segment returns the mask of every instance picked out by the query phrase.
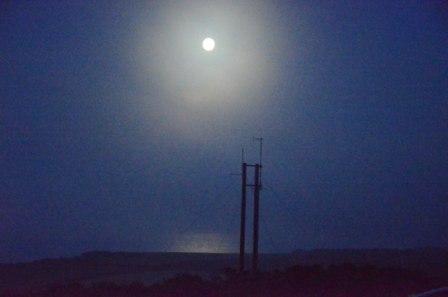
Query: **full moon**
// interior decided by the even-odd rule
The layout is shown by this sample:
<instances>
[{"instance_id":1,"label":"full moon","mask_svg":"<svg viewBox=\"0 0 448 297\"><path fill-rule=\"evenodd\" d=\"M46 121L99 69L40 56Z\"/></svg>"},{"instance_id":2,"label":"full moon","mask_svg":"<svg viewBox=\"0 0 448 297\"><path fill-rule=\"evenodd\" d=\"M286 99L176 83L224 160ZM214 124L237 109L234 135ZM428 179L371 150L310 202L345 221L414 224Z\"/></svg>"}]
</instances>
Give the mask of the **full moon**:
<instances>
[{"instance_id":1,"label":"full moon","mask_svg":"<svg viewBox=\"0 0 448 297\"><path fill-rule=\"evenodd\" d=\"M213 51L215 47L215 43L214 39L208 37L206 38L202 41L202 46L204 50L209 51Z\"/></svg>"}]
</instances>

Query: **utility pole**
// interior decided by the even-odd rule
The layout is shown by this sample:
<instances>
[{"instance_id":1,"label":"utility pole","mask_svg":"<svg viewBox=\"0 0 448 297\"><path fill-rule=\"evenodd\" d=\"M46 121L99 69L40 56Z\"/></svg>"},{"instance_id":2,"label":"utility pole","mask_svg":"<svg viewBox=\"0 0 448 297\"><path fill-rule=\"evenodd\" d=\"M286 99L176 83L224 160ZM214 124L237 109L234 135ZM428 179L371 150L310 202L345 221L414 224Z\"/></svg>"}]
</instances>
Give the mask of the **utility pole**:
<instances>
[{"instance_id":1,"label":"utility pole","mask_svg":"<svg viewBox=\"0 0 448 297\"><path fill-rule=\"evenodd\" d=\"M262 180L262 162L263 144L263 137L254 137L254 140L259 142L259 163L260 167L259 174L259 182L261 188Z\"/></svg>"},{"instance_id":2,"label":"utility pole","mask_svg":"<svg viewBox=\"0 0 448 297\"><path fill-rule=\"evenodd\" d=\"M242 163L241 205L241 213L240 236L239 271L243 273L245 266L245 236L247 192L247 187L253 187L254 198L253 225L253 230L252 273L255 274L258 272L258 264L259 252L258 248L259 238L259 216L260 194L262 187L261 181L262 157L262 144L263 138L256 138L254 139L260 142L259 160L259 164L247 164L244 159L244 149L242 152ZM254 167L254 184L248 184L247 182L247 167Z\"/></svg>"},{"instance_id":3,"label":"utility pole","mask_svg":"<svg viewBox=\"0 0 448 297\"><path fill-rule=\"evenodd\" d=\"M244 161L244 159L243 158L242 169L242 175L241 202L241 213L240 236L240 243L239 266L239 270L240 272L244 271L245 255L245 232L246 210L246 200L247 178L247 165Z\"/></svg>"},{"instance_id":4,"label":"utility pole","mask_svg":"<svg viewBox=\"0 0 448 297\"><path fill-rule=\"evenodd\" d=\"M253 247L252 270L254 274L258 271L258 252L259 230L259 208L260 180L260 172L261 164L255 164L255 172L254 195L254 202L253 225Z\"/></svg>"}]
</instances>

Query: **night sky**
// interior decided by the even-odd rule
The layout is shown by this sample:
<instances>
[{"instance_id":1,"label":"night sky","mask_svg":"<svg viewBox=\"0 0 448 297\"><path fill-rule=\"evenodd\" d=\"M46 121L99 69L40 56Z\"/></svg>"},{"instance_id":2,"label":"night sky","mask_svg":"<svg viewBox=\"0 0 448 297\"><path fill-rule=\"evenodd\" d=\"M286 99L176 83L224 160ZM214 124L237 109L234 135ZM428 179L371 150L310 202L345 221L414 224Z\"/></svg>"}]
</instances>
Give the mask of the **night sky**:
<instances>
[{"instance_id":1,"label":"night sky","mask_svg":"<svg viewBox=\"0 0 448 297\"><path fill-rule=\"evenodd\" d=\"M443 1L309 1L232 1L1 1L0 11L0 263L72 255L91 250L237 252L239 235L240 176L241 146L245 146L249 163L257 160L258 148L252 137L265 137L260 240L261 252L289 252L295 249L328 248L405 248L448 245L448 5ZM200 44L207 35L216 39L216 50L205 53Z\"/></svg>"}]
</instances>

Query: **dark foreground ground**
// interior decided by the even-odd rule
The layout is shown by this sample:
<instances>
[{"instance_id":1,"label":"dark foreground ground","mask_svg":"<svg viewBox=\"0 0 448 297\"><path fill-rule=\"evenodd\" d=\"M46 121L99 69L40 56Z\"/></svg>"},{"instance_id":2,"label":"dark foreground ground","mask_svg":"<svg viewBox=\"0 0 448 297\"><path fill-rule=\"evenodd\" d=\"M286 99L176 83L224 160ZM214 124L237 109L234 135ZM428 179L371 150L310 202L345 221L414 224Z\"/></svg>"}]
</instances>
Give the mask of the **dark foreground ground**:
<instances>
[{"instance_id":1,"label":"dark foreground ground","mask_svg":"<svg viewBox=\"0 0 448 297\"><path fill-rule=\"evenodd\" d=\"M435 288L448 287L448 250L444 249L425 248L405 250L372 249L344 250L301 250L287 254L261 254L260 259L260 268L262 272L255 277L248 274L237 274L232 268L238 263L238 254L162 253L96 252L89 252L72 258L47 259L24 263L0 264L0 296L16 297L77 296L118 296L217 296L280 296L284 297L293 296L366 296L406 296Z\"/></svg>"},{"instance_id":2,"label":"dark foreground ground","mask_svg":"<svg viewBox=\"0 0 448 297\"><path fill-rule=\"evenodd\" d=\"M260 273L259 275L239 274L230 269L225 270L220 277L210 280L205 280L199 276L189 275L179 275L156 284L146 286L139 282L123 285L105 282L88 285L77 283L72 283L61 285L55 284L42 288L22 292L4 291L3 296L12 297L39 297L56 296L91 297L158 296L172 297L179 296L201 296L206 297L217 296L267 296L328 296L337 297L362 296L366 297L405 296L448 285L448 277L440 276L429 276L421 272L392 268L379 268L372 266L357 266L350 264L341 265L331 265L325 268L317 265L311 266L293 266L284 270Z\"/></svg>"}]
</instances>

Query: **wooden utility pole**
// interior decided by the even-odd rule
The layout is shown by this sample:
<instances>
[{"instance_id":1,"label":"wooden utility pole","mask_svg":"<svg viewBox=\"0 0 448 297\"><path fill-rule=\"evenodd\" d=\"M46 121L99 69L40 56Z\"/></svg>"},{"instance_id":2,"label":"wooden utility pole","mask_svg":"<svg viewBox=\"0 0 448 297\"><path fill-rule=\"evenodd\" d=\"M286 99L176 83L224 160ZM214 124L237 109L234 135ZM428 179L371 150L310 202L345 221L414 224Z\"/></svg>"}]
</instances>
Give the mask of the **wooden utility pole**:
<instances>
[{"instance_id":1,"label":"wooden utility pole","mask_svg":"<svg viewBox=\"0 0 448 297\"><path fill-rule=\"evenodd\" d=\"M260 183L260 170L261 164L255 164L255 168L254 197L254 202L253 225L253 245L252 272L255 274L258 270L258 252L259 230L259 205Z\"/></svg>"},{"instance_id":2,"label":"wooden utility pole","mask_svg":"<svg viewBox=\"0 0 448 297\"><path fill-rule=\"evenodd\" d=\"M245 232L246 210L246 203L247 181L247 164L243 162L242 165L242 177L241 200L241 213L240 236L240 243L239 266L239 270L240 272L244 271L245 255Z\"/></svg>"},{"instance_id":3,"label":"wooden utility pole","mask_svg":"<svg viewBox=\"0 0 448 297\"><path fill-rule=\"evenodd\" d=\"M260 142L259 151L259 164L247 164L244 159L244 148L242 151L241 193L241 212L240 235L239 264L239 271L242 272L245 270L245 239L246 215L247 193L247 187L253 188L254 198L253 224L252 267L252 271L255 275L258 270L258 264L259 252L258 248L259 242L259 219L260 197L260 192L262 188L261 174L262 166L262 150L263 138L255 138L253 139ZM247 171L248 167L254 167L254 175L253 184L247 184Z\"/></svg>"}]
</instances>

